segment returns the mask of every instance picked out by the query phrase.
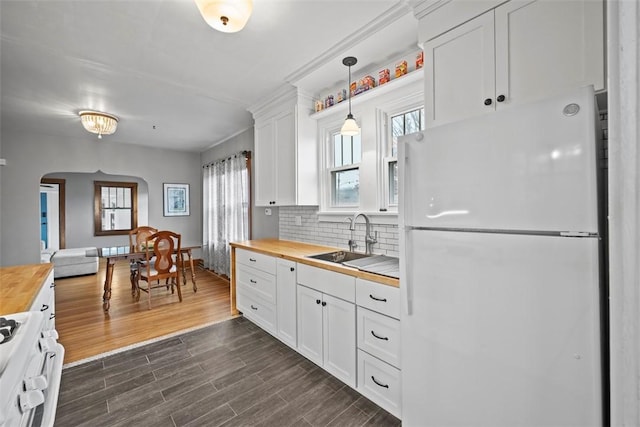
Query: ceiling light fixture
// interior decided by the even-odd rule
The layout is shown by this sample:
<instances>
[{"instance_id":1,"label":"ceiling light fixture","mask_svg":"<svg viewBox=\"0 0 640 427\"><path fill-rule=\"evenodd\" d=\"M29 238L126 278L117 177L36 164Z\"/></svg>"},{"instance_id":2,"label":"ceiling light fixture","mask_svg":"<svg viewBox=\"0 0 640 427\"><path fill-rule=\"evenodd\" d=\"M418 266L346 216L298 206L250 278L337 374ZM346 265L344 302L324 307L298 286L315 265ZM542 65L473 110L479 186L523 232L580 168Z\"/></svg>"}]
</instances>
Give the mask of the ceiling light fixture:
<instances>
[{"instance_id":1,"label":"ceiling light fixture","mask_svg":"<svg viewBox=\"0 0 640 427\"><path fill-rule=\"evenodd\" d=\"M348 136L354 136L360 134L360 129L357 124L351 112L351 97L352 93L351 88L351 67L357 63L357 58L349 56L343 59L343 64L349 68L349 87L348 85L349 96L348 100L349 106L349 112L343 125L340 131L341 135Z\"/></svg>"},{"instance_id":2,"label":"ceiling light fixture","mask_svg":"<svg viewBox=\"0 0 640 427\"><path fill-rule=\"evenodd\" d=\"M242 30L250 17L252 10L252 0L194 0L202 16L209 26L221 32L232 33Z\"/></svg>"},{"instance_id":3,"label":"ceiling light fixture","mask_svg":"<svg viewBox=\"0 0 640 427\"><path fill-rule=\"evenodd\" d=\"M99 139L101 139L103 135L111 135L117 130L118 118L112 115L105 113L94 111L80 111L79 113L83 127L88 131L92 133L97 134Z\"/></svg>"}]
</instances>

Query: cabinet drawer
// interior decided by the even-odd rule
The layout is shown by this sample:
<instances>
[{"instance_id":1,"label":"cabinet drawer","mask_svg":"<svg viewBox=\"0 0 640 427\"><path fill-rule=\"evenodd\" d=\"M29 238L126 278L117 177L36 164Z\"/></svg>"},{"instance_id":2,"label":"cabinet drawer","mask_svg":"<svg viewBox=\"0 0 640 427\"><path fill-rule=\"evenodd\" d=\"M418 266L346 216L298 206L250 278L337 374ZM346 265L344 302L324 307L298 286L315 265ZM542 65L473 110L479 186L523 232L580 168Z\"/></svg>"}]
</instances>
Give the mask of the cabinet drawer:
<instances>
[{"instance_id":1,"label":"cabinet drawer","mask_svg":"<svg viewBox=\"0 0 640 427\"><path fill-rule=\"evenodd\" d=\"M237 308L242 312L245 317L252 321L265 330L273 335L277 335L276 324L276 316L275 305L265 302L258 298L254 298L249 294L246 293L242 287L237 288L236 301Z\"/></svg>"},{"instance_id":2,"label":"cabinet drawer","mask_svg":"<svg viewBox=\"0 0 640 427\"><path fill-rule=\"evenodd\" d=\"M361 279L356 279L356 304L397 319L400 319L400 289L395 287L384 285L374 282Z\"/></svg>"},{"instance_id":3,"label":"cabinet drawer","mask_svg":"<svg viewBox=\"0 0 640 427\"><path fill-rule=\"evenodd\" d=\"M37 311L43 313L43 330L48 330L55 329L55 296L54 289L53 270L44 282L29 311Z\"/></svg>"},{"instance_id":4,"label":"cabinet drawer","mask_svg":"<svg viewBox=\"0 0 640 427\"><path fill-rule=\"evenodd\" d=\"M271 256L251 251L240 249L236 249L236 261L237 263L249 266L265 272L271 274L275 275L276 271L276 258Z\"/></svg>"},{"instance_id":5,"label":"cabinet drawer","mask_svg":"<svg viewBox=\"0 0 640 427\"><path fill-rule=\"evenodd\" d=\"M360 307L357 307L358 348L371 354L396 367L400 367L400 321Z\"/></svg>"},{"instance_id":6,"label":"cabinet drawer","mask_svg":"<svg viewBox=\"0 0 640 427\"><path fill-rule=\"evenodd\" d=\"M301 284L327 294L340 298L349 302L355 302L355 278L347 275L303 264L298 264L297 283Z\"/></svg>"},{"instance_id":7,"label":"cabinet drawer","mask_svg":"<svg viewBox=\"0 0 640 427\"><path fill-rule=\"evenodd\" d=\"M357 387L358 391L395 416L401 419L401 371L393 366L385 363L361 350L358 350L358 382Z\"/></svg>"},{"instance_id":8,"label":"cabinet drawer","mask_svg":"<svg viewBox=\"0 0 640 427\"><path fill-rule=\"evenodd\" d=\"M253 294L253 296L262 298L267 302L275 304L276 300L276 285L275 276L253 268L242 265L236 269L236 284L238 287L243 286L246 293Z\"/></svg>"}]
</instances>

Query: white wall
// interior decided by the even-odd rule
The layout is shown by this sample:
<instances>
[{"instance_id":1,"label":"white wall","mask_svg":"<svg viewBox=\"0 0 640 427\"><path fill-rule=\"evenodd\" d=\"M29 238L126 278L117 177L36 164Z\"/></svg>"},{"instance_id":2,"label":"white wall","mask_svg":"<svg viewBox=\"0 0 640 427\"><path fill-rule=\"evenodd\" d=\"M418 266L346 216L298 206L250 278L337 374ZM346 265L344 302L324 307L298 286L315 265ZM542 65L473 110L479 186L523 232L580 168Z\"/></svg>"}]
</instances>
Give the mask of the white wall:
<instances>
[{"instance_id":1,"label":"white wall","mask_svg":"<svg viewBox=\"0 0 640 427\"><path fill-rule=\"evenodd\" d=\"M254 128L252 127L228 140L209 149L201 154L201 166L221 159L226 158L238 152L245 150L254 153ZM257 239L278 236L278 208L271 208L272 212L271 216L266 216L264 208L255 206L255 166L252 166L251 184L252 186L252 239ZM252 159L252 164L255 164L255 159Z\"/></svg>"},{"instance_id":2,"label":"white wall","mask_svg":"<svg viewBox=\"0 0 640 427\"><path fill-rule=\"evenodd\" d=\"M109 137L99 140L88 133L86 138L70 139L47 135L24 132L9 133L3 130L0 136L2 140L2 158L7 159L7 165L1 167L0 194L2 198L0 232L0 265L4 266L35 263L39 263L39 183L42 176L55 172L78 172L93 173L99 171L109 174L140 177L149 184L149 223L160 229L170 229L182 234L184 243L201 242L202 230L201 182L200 153L147 148L135 145L114 143ZM190 183L190 217L163 217L163 182ZM73 238L67 231L67 239Z\"/></svg>"}]
</instances>

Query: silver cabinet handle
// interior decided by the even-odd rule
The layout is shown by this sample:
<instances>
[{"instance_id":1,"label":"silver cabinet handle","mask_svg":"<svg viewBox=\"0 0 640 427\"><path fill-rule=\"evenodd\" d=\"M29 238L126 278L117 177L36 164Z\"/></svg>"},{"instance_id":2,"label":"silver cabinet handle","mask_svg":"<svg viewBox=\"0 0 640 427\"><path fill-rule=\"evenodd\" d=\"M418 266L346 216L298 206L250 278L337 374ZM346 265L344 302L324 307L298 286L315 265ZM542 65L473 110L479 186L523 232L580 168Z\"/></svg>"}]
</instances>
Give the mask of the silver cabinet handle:
<instances>
[{"instance_id":1,"label":"silver cabinet handle","mask_svg":"<svg viewBox=\"0 0 640 427\"><path fill-rule=\"evenodd\" d=\"M385 388L389 389L389 385L387 384L383 384L377 381L373 375L372 374L371 378L374 383L379 386Z\"/></svg>"},{"instance_id":2,"label":"silver cabinet handle","mask_svg":"<svg viewBox=\"0 0 640 427\"><path fill-rule=\"evenodd\" d=\"M376 338L380 340L384 340L387 341L390 339L387 337L383 337L378 335L372 330L371 329L371 334Z\"/></svg>"}]
</instances>

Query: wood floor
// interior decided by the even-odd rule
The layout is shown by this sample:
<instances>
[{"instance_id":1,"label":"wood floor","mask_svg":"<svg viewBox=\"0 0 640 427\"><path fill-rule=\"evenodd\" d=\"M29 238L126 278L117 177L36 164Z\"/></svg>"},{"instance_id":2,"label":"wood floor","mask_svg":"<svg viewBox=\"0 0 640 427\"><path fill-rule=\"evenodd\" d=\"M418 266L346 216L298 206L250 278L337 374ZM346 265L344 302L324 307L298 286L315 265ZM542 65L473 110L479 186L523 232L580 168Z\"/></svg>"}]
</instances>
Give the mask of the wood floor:
<instances>
[{"instance_id":1,"label":"wood floor","mask_svg":"<svg viewBox=\"0 0 640 427\"><path fill-rule=\"evenodd\" d=\"M399 426L399 420L244 318L239 317L234 319L66 369L63 373L55 425L68 427L81 426L163 427L204 426Z\"/></svg>"},{"instance_id":2,"label":"wood floor","mask_svg":"<svg viewBox=\"0 0 640 427\"><path fill-rule=\"evenodd\" d=\"M229 282L205 270L196 267L196 275L198 291L194 294L189 276L187 285L182 287L183 303L179 302L177 295L163 288L152 290L152 309L148 310L147 294L142 293L139 303L132 298L128 263L124 261L117 263L113 274L111 308L106 316L102 308L102 297L105 274L105 265L103 260L97 274L55 280L56 311L56 328L59 334L59 340L66 349L64 363L68 364L155 338L224 320L231 318L229 300Z\"/></svg>"}]
</instances>

